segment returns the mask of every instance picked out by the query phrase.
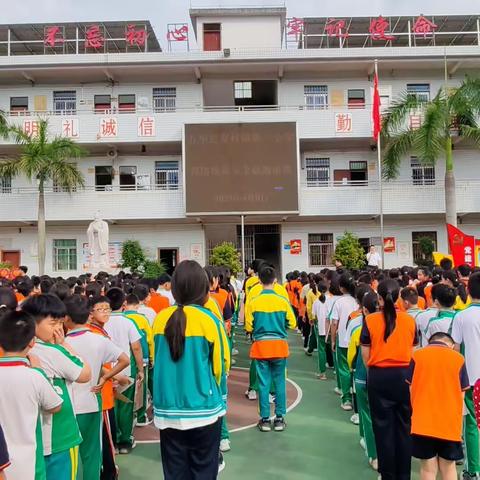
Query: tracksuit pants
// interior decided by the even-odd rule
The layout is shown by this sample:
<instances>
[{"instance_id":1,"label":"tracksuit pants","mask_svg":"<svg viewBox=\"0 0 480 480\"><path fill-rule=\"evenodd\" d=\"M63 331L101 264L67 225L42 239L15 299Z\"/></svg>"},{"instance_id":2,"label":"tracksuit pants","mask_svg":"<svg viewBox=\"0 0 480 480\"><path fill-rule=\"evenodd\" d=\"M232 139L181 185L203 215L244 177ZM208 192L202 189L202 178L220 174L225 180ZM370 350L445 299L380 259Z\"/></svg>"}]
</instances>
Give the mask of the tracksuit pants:
<instances>
[{"instance_id":1,"label":"tracksuit pants","mask_svg":"<svg viewBox=\"0 0 480 480\"><path fill-rule=\"evenodd\" d=\"M79 447L79 452L82 463L83 480L99 479L101 470L102 460L102 411L95 412L77 415L77 421L83 440Z\"/></svg>"},{"instance_id":2,"label":"tracksuit pants","mask_svg":"<svg viewBox=\"0 0 480 480\"><path fill-rule=\"evenodd\" d=\"M479 432L476 420L473 396L473 388L472 388L465 392L465 403L468 413L464 417L464 438L466 454L465 457L465 471L471 474L475 474L480 472L479 443Z\"/></svg>"},{"instance_id":3,"label":"tracksuit pants","mask_svg":"<svg viewBox=\"0 0 480 480\"><path fill-rule=\"evenodd\" d=\"M260 414L261 418L270 418L270 409L269 396L272 382L275 388L275 414L280 417L286 415L286 357L281 359L261 360L255 360L257 373L259 406Z\"/></svg>"}]
</instances>

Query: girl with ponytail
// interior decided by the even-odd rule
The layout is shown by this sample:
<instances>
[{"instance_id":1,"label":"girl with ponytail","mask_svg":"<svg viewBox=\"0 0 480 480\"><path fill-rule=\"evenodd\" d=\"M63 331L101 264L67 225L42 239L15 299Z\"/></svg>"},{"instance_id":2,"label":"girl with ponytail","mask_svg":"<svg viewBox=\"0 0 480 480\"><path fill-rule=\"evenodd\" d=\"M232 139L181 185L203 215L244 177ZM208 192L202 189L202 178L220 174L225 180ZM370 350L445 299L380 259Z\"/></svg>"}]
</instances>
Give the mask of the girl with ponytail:
<instances>
[{"instance_id":1,"label":"girl with ponytail","mask_svg":"<svg viewBox=\"0 0 480 480\"><path fill-rule=\"evenodd\" d=\"M203 306L208 299L209 285L207 274L199 264L193 261L183 261L177 267L172 278L172 292L177 305L164 310L157 316L154 326L155 362L153 378L153 392L155 425L162 430L161 453L165 480L176 480L187 477L216 478L219 466L219 456L221 421L226 412L220 384L228 369L230 354L225 331L218 318ZM179 453L179 449L184 449L184 453Z\"/></svg>"},{"instance_id":2,"label":"girl with ponytail","mask_svg":"<svg viewBox=\"0 0 480 480\"><path fill-rule=\"evenodd\" d=\"M323 277L318 274L310 274L308 278L309 278L309 288L306 294L306 311L308 326L308 339L307 343L306 348L304 348L306 355L311 356L318 345L317 342L317 336L314 328L315 320L313 312L313 305L316 300L320 297L321 293L318 288L318 283L322 281Z\"/></svg>"},{"instance_id":3,"label":"girl with ponytail","mask_svg":"<svg viewBox=\"0 0 480 480\"><path fill-rule=\"evenodd\" d=\"M395 304L399 295L400 287L397 281L391 279L380 282L378 289L378 296L380 311L366 316L362 329L360 340L362 347L362 357L368 368L367 390L378 457L378 470L383 478L409 479L411 467L411 441L410 436L411 418L410 390L406 381L414 347L418 342L415 321L408 313L395 310Z\"/></svg>"}]
</instances>

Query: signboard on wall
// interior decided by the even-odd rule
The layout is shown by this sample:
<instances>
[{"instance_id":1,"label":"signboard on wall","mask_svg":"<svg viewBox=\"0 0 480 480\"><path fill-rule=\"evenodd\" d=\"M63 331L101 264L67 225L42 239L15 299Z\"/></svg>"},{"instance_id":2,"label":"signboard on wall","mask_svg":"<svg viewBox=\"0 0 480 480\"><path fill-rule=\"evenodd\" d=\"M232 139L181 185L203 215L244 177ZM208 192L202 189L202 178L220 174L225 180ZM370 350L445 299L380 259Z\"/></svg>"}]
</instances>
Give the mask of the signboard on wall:
<instances>
[{"instance_id":1,"label":"signboard on wall","mask_svg":"<svg viewBox=\"0 0 480 480\"><path fill-rule=\"evenodd\" d=\"M302 252L302 243L301 239L295 239L290 241L290 254L293 255L300 255Z\"/></svg>"},{"instance_id":2,"label":"signboard on wall","mask_svg":"<svg viewBox=\"0 0 480 480\"><path fill-rule=\"evenodd\" d=\"M122 242L109 242L108 259L109 257L109 266L112 270L118 268L121 263L122 249ZM89 271L90 267L90 263L91 257L88 247L88 243L83 243L82 260L82 268L85 272Z\"/></svg>"},{"instance_id":3,"label":"signboard on wall","mask_svg":"<svg viewBox=\"0 0 480 480\"><path fill-rule=\"evenodd\" d=\"M395 237L384 237L384 252L387 253L395 253L396 251L396 241Z\"/></svg>"},{"instance_id":4,"label":"signboard on wall","mask_svg":"<svg viewBox=\"0 0 480 480\"><path fill-rule=\"evenodd\" d=\"M270 123L202 124L185 125L185 171L186 215L202 215L256 213L298 213L298 158L296 124L292 122L274 122Z\"/></svg>"},{"instance_id":5,"label":"signboard on wall","mask_svg":"<svg viewBox=\"0 0 480 480\"><path fill-rule=\"evenodd\" d=\"M399 259L405 260L409 260L410 258L410 243L408 242L398 242L398 255Z\"/></svg>"}]
</instances>

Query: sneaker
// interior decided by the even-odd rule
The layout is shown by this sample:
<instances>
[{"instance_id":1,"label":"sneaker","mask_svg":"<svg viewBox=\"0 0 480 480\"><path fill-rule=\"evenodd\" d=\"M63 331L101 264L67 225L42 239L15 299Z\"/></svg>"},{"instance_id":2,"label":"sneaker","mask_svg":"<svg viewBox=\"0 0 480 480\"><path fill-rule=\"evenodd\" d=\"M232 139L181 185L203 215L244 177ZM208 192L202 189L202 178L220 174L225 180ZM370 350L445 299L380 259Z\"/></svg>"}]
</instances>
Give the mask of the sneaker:
<instances>
[{"instance_id":1,"label":"sneaker","mask_svg":"<svg viewBox=\"0 0 480 480\"><path fill-rule=\"evenodd\" d=\"M355 425L359 425L359 415L356 413L352 415L350 419L351 423L353 423Z\"/></svg>"},{"instance_id":2,"label":"sneaker","mask_svg":"<svg viewBox=\"0 0 480 480\"><path fill-rule=\"evenodd\" d=\"M308 356L312 356L314 354L308 350L308 348L303 349L305 350L305 354Z\"/></svg>"},{"instance_id":3,"label":"sneaker","mask_svg":"<svg viewBox=\"0 0 480 480\"><path fill-rule=\"evenodd\" d=\"M220 442L220 451L222 452L226 452L231 450L231 445L229 439L222 439Z\"/></svg>"},{"instance_id":4,"label":"sneaker","mask_svg":"<svg viewBox=\"0 0 480 480\"><path fill-rule=\"evenodd\" d=\"M226 465L224 460L223 455L220 451L219 454L219 460L218 473L222 472L225 468Z\"/></svg>"},{"instance_id":5,"label":"sneaker","mask_svg":"<svg viewBox=\"0 0 480 480\"><path fill-rule=\"evenodd\" d=\"M270 404L274 404L275 403L275 399L276 399L275 395L269 394L269 402Z\"/></svg>"},{"instance_id":6,"label":"sneaker","mask_svg":"<svg viewBox=\"0 0 480 480\"><path fill-rule=\"evenodd\" d=\"M364 438L362 437L361 437L359 442L362 449L365 450L366 450L366 443Z\"/></svg>"},{"instance_id":7,"label":"sneaker","mask_svg":"<svg viewBox=\"0 0 480 480\"><path fill-rule=\"evenodd\" d=\"M340 396L342 395L342 392L340 388L336 387L335 386L334 391L335 393Z\"/></svg>"},{"instance_id":8,"label":"sneaker","mask_svg":"<svg viewBox=\"0 0 480 480\"><path fill-rule=\"evenodd\" d=\"M263 432L270 432L272 429L271 421L268 419L260 419L257 425L258 429Z\"/></svg>"},{"instance_id":9,"label":"sneaker","mask_svg":"<svg viewBox=\"0 0 480 480\"><path fill-rule=\"evenodd\" d=\"M232 358L231 361L231 365L236 365L237 361L236 363L236 359Z\"/></svg>"},{"instance_id":10,"label":"sneaker","mask_svg":"<svg viewBox=\"0 0 480 480\"><path fill-rule=\"evenodd\" d=\"M281 431L285 430L286 426L286 425L285 421L283 417L275 417L274 422L274 431Z\"/></svg>"},{"instance_id":11,"label":"sneaker","mask_svg":"<svg viewBox=\"0 0 480 480\"><path fill-rule=\"evenodd\" d=\"M353 409L351 402L346 402L341 404L341 408L346 411L352 411Z\"/></svg>"},{"instance_id":12,"label":"sneaker","mask_svg":"<svg viewBox=\"0 0 480 480\"><path fill-rule=\"evenodd\" d=\"M255 390L250 390L250 389L245 392L245 394L246 398L251 401L253 401L257 399L257 394Z\"/></svg>"},{"instance_id":13,"label":"sneaker","mask_svg":"<svg viewBox=\"0 0 480 480\"><path fill-rule=\"evenodd\" d=\"M378 460L376 459L369 459L369 463L371 467L374 471L378 471Z\"/></svg>"},{"instance_id":14,"label":"sneaker","mask_svg":"<svg viewBox=\"0 0 480 480\"><path fill-rule=\"evenodd\" d=\"M327 376L324 372L324 374L317 373L316 376L317 379L322 380L327 380Z\"/></svg>"},{"instance_id":15,"label":"sneaker","mask_svg":"<svg viewBox=\"0 0 480 480\"><path fill-rule=\"evenodd\" d=\"M148 419L148 417L147 417L145 422L138 422L137 420L136 426L139 427L144 427L152 424L153 423L153 419Z\"/></svg>"},{"instance_id":16,"label":"sneaker","mask_svg":"<svg viewBox=\"0 0 480 480\"><path fill-rule=\"evenodd\" d=\"M120 447L119 448L119 454L122 455L126 454L130 454L132 450L136 447L136 443L134 440L133 443L130 445L124 445Z\"/></svg>"},{"instance_id":17,"label":"sneaker","mask_svg":"<svg viewBox=\"0 0 480 480\"><path fill-rule=\"evenodd\" d=\"M238 355L239 353L238 349L234 348L233 347L231 354L234 356Z\"/></svg>"}]
</instances>

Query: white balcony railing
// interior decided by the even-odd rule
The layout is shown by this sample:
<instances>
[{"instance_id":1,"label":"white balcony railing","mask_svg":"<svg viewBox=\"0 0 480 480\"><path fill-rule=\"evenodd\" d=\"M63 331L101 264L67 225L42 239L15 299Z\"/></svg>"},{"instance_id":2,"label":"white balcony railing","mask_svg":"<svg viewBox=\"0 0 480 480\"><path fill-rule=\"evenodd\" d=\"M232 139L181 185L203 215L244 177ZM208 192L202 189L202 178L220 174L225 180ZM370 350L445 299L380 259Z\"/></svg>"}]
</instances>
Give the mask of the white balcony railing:
<instances>
[{"instance_id":1,"label":"white balcony railing","mask_svg":"<svg viewBox=\"0 0 480 480\"><path fill-rule=\"evenodd\" d=\"M183 188L180 184L176 190L159 189L156 185L144 186L129 190L114 184L109 190L99 191L93 185L71 193L59 192L51 188L45 191L46 211L46 220L54 221L89 220L98 209L105 219L118 220L177 219L185 217ZM304 183L300 185L300 216L376 216L379 212L380 196L378 182L363 183L353 182L346 185L340 182L331 182L324 186L311 187ZM445 212L444 186L441 180L435 185L415 185L406 181L383 182L383 197L384 211L385 215L420 214L441 214ZM0 194L0 222L10 221L35 222L37 218L38 197L36 188L13 188L7 192ZM480 180L462 180L456 181L457 210L459 214L480 213Z\"/></svg>"},{"instance_id":2,"label":"white balcony railing","mask_svg":"<svg viewBox=\"0 0 480 480\"><path fill-rule=\"evenodd\" d=\"M80 143L139 142L143 143L163 141L182 141L183 124L193 123L281 122L297 122L299 138L355 138L371 136L371 109L368 104L363 108L350 108L346 106L327 106L315 109L305 105L276 105L272 106L202 106L162 111L138 108L127 112L113 108L100 113L90 109L77 109L74 114L55 111L28 112L12 112L8 117L9 122L31 132L35 129L34 123L40 119L47 119L49 123L49 130L52 135L70 136ZM149 128L142 133L140 124L141 118L148 119ZM11 143L11 140L0 140L0 143ZM105 131L105 122L109 124Z\"/></svg>"}]
</instances>

